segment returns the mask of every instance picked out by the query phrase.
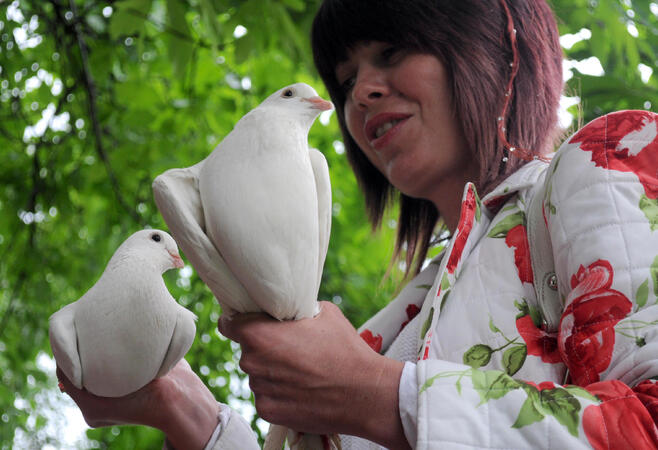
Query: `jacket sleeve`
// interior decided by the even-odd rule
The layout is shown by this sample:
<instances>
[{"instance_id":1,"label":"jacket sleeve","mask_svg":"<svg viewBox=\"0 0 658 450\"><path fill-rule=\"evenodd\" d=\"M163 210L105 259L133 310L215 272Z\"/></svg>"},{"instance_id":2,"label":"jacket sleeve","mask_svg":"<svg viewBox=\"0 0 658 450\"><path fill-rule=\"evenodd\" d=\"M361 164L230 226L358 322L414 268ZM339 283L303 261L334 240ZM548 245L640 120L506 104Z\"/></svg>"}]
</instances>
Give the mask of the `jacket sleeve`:
<instances>
[{"instance_id":1,"label":"jacket sleeve","mask_svg":"<svg viewBox=\"0 0 658 450\"><path fill-rule=\"evenodd\" d=\"M256 450L260 449L256 436L245 419L237 412L225 404L219 403L219 420L218 424L203 450L228 450L233 449ZM173 446L166 440L163 446L163 450L175 450Z\"/></svg>"},{"instance_id":2,"label":"jacket sleeve","mask_svg":"<svg viewBox=\"0 0 658 450\"><path fill-rule=\"evenodd\" d=\"M561 385L554 380L535 383L513 378L501 371L474 369L468 366L440 360L424 360L417 363L418 403L418 428L417 449L445 446L452 448L626 448L643 449L658 448L658 247L658 116L644 111L624 111L599 118L582 129L563 145L551 163L544 206L544 217L549 229L563 309L557 332L559 353L568 370L567 384Z\"/></svg>"}]
</instances>

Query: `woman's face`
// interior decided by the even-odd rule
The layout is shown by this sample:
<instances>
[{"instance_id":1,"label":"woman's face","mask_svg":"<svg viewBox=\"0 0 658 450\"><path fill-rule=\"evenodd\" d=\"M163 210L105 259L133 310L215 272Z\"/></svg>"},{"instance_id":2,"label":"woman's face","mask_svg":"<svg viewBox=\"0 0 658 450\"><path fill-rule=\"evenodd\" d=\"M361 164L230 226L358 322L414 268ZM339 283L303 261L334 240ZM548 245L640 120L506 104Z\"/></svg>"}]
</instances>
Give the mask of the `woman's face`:
<instances>
[{"instance_id":1,"label":"woman's face","mask_svg":"<svg viewBox=\"0 0 658 450\"><path fill-rule=\"evenodd\" d=\"M435 56L401 50L381 41L358 44L348 55L348 59L337 66L336 75L346 94L344 110L346 123L350 134L371 162L394 186L407 195L432 201L440 211L441 197L448 195L461 197L464 182L476 179L478 173L477 164L468 151L462 129L451 107L451 91L444 66Z\"/></svg>"}]
</instances>

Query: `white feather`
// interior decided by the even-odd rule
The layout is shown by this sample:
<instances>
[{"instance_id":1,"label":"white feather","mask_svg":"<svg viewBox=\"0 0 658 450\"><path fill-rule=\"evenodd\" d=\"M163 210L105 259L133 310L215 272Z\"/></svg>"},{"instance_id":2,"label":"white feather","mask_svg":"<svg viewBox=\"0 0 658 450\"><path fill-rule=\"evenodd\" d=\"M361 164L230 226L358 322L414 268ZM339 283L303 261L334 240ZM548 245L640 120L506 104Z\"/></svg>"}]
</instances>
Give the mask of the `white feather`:
<instances>
[{"instance_id":1,"label":"white feather","mask_svg":"<svg viewBox=\"0 0 658 450\"><path fill-rule=\"evenodd\" d=\"M100 278L80 299L64 307L49 318L49 330L51 345L57 364L76 387L86 389L96 395L108 397L124 396L139 389L155 378L166 374L185 354L194 340L196 316L178 304L169 293L162 278L162 272L182 265L176 244L171 236L161 230L142 230L132 235L117 249ZM160 237L157 241L152 238L156 234Z\"/></svg>"},{"instance_id":2,"label":"white feather","mask_svg":"<svg viewBox=\"0 0 658 450\"><path fill-rule=\"evenodd\" d=\"M169 170L156 178L153 184L156 203L175 238L192 264L223 307L229 311L245 312L264 311L280 320L311 317L318 312L317 295L329 239L331 212L331 191L326 161L319 151L308 148L308 132L318 114L331 104L320 100L310 86L300 83L280 89L239 120L233 129L205 160L189 168Z\"/></svg>"}]
</instances>

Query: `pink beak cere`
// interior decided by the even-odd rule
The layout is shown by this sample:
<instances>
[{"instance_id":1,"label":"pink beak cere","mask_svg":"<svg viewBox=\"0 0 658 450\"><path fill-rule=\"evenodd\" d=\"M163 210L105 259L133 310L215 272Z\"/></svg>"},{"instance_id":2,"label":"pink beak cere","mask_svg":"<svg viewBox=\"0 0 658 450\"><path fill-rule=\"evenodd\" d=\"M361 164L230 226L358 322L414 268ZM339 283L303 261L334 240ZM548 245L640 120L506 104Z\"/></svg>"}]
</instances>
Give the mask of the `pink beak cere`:
<instances>
[{"instance_id":1,"label":"pink beak cere","mask_svg":"<svg viewBox=\"0 0 658 450\"><path fill-rule=\"evenodd\" d=\"M313 105L314 108L324 111L333 109L333 104L329 101L325 100L318 96L314 97L306 98L302 99L309 102Z\"/></svg>"},{"instance_id":2,"label":"pink beak cere","mask_svg":"<svg viewBox=\"0 0 658 450\"><path fill-rule=\"evenodd\" d=\"M184 263L181 257L177 254L176 254L169 252L169 253L171 256L175 267L178 268L182 268L184 267Z\"/></svg>"}]
</instances>

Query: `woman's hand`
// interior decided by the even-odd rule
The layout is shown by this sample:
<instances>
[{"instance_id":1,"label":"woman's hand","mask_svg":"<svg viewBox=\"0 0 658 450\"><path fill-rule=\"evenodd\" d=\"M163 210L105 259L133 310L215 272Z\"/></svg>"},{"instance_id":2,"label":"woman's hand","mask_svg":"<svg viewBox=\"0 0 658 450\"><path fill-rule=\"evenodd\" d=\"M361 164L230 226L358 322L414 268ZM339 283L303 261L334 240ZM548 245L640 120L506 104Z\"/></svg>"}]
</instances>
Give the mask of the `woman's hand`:
<instances>
[{"instance_id":1,"label":"woman's hand","mask_svg":"<svg viewBox=\"0 0 658 450\"><path fill-rule=\"evenodd\" d=\"M171 371L164 376L154 380L139 390L126 396L116 398L95 396L87 391L76 389L58 367L57 376L63 389L78 405L88 425L93 428L112 425L129 424L147 425L162 430L175 448L202 449L208 441L218 422L219 406L212 394L183 358Z\"/></svg>"},{"instance_id":2,"label":"woman's hand","mask_svg":"<svg viewBox=\"0 0 658 450\"><path fill-rule=\"evenodd\" d=\"M298 431L320 434L342 433L360 436L392 448L407 448L399 416L398 389L403 363L379 355L366 344L336 306L329 302L321 302L321 312L312 319L280 322L264 314L242 314L229 318L222 315L218 324L219 332L242 345L240 366L249 376L250 386L255 395L256 408L260 416L271 423L282 424Z\"/></svg>"}]
</instances>

